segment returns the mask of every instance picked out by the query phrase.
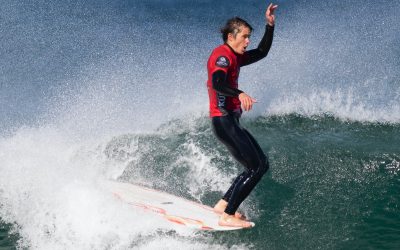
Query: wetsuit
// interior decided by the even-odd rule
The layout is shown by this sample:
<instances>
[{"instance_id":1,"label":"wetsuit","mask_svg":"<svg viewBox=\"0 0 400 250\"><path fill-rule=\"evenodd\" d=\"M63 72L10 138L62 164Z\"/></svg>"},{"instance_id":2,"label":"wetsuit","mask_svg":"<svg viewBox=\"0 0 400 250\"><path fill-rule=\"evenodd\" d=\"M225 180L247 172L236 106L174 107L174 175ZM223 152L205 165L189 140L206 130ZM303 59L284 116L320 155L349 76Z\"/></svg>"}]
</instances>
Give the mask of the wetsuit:
<instances>
[{"instance_id":1,"label":"wetsuit","mask_svg":"<svg viewBox=\"0 0 400 250\"><path fill-rule=\"evenodd\" d=\"M265 57L268 53L272 43L274 27L267 25L264 36L256 49L247 51L242 55L236 54L228 44L224 44L214 49L210 56L207 64L208 72L208 79L207 84L210 103L210 116L212 120L212 124L213 132L217 137L228 149L235 159L245 167L245 171L237 177L223 197L228 203L225 213L232 215L235 213L239 206L256 185L268 169L269 165L267 157L251 134L240 125L239 121L242 111L240 101L238 97L242 91L238 89L238 80L240 67L248 65L257 61Z\"/></svg>"}]
</instances>

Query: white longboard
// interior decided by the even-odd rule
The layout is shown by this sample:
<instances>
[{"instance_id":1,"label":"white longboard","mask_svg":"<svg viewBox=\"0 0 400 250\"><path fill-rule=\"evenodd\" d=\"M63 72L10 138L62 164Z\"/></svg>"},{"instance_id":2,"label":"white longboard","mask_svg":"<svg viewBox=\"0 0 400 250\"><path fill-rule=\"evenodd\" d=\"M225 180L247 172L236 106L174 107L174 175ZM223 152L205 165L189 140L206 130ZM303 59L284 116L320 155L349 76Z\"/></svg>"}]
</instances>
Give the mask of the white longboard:
<instances>
[{"instance_id":1,"label":"white longboard","mask_svg":"<svg viewBox=\"0 0 400 250\"><path fill-rule=\"evenodd\" d=\"M233 230L242 229L242 227L232 227L220 226L218 225L219 215L211 207L160 191L132 184L112 181L107 182L113 194L120 199L136 208L157 214L168 221L186 226L192 228L202 230Z\"/></svg>"}]
</instances>

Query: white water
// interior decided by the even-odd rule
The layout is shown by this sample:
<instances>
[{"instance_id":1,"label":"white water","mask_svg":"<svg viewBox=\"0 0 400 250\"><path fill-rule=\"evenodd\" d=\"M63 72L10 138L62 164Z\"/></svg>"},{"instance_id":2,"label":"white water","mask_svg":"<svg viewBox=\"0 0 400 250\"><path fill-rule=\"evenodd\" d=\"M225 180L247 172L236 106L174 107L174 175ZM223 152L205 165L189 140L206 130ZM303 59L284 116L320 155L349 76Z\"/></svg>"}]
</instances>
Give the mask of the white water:
<instances>
[{"instance_id":1,"label":"white water","mask_svg":"<svg viewBox=\"0 0 400 250\"><path fill-rule=\"evenodd\" d=\"M158 248L174 249L178 245L193 249L215 248L220 249L227 249L224 245L212 243L208 236L199 234L182 226L172 224L154 214L148 214L143 211L135 209L115 198L110 191L103 188L102 181L117 176L116 171L121 170L128 161L118 161L107 158L103 152L104 148L100 145L80 144L68 138L65 134L50 127L35 129L21 129L14 136L7 138L2 138L0 142L0 194L1 202L0 216L5 222L13 223L20 237L19 246L34 249L122 249L130 248L151 249ZM180 164L191 164L190 169L195 173L200 171L201 176L193 175L190 181L195 195L200 195L199 190L204 181L213 179L219 170L204 167L210 164L205 155L199 155L193 145L188 144L189 150L193 152L191 157L189 153L181 160ZM157 181L146 179L147 184ZM131 153L135 152L134 148L126 150ZM199 165L204 169L195 169ZM197 163L198 158L204 159Z\"/></svg>"}]
</instances>

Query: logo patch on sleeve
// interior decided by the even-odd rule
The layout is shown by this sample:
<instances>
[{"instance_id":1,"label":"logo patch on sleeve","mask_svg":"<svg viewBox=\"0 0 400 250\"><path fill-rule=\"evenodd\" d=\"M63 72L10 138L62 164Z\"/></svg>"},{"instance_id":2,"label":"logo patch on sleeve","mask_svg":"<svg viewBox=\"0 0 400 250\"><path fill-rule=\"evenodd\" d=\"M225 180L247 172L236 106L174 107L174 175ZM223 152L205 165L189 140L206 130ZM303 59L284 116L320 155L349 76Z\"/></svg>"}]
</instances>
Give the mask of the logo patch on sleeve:
<instances>
[{"instance_id":1,"label":"logo patch on sleeve","mask_svg":"<svg viewBox=\"0 0 400 250\"><path fill-rule=\"evenodd\" d=\"M229 63L230 65L228 58L224 56L221 56L217 58L216 65L217 66L224 68L229 67Z\"/></svg>"}]
</instances>

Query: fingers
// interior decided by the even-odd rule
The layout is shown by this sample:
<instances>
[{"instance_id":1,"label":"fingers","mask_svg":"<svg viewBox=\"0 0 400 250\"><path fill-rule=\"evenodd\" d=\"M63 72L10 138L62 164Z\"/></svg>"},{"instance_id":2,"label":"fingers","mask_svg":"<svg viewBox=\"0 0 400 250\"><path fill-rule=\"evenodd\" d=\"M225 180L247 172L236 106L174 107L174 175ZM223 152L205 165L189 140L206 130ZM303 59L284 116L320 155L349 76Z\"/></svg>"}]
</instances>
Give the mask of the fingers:
<instances>
[{"instance_id":1,"label":"fingers","mask_svg":"<svg viewBox=\"0 0 400 250\"><path fill-rule=\"evenodd\" d=\"M252 109L253 105L253 104L257 102L257 100L251 97L249 97L248 102L248 109L245 111L248 111Z\"/></svg>"},{"instance_id":2,"label":"fingers","mask_svg":"<svg viewBox=\"0 0 400 250\"><path fill-rule=\"evenodd\" d=\"M270 14L271 9L272 5L272 3L270 3L266 10L266 16L269 16Z\"/></svg>"},{"instance_id":3,"label":"fingers","mask_svg":"<svg viewBox=\"0 0 400 250\"><path fill-rule=\"evenodd\" d=\"M273 26L274 25L275 17L274 11L277 9L278 5L274 5L273 3L270 3L269 6L268 6L265 14L266 18L268 24Z\"/></svg>"},{"instance_id":4,"label":"fingers","mask_svg":"<svg viewBox=\"0 0 400 250\"><path fill-rule=\"evenodd\" d=\"M267 8L267 11L270 11L272 6L273 6L273 3L270 3Z\"/></svg>"},{"instance_id":5,"label":"fingers","mask_svg":"<svg viewBox=\"0 0 400 250\"><path fill-rule=\"evenodd\" d=\"M270 3L268 7L267 8L266 15L273 15L275 10L277 9L278 5L273 5L273 3Z\"/></svg>"},{"instance_id":6,"label":"fingers","mask_svg":"<svg viewBox=\"0 0 400 250\"><path fill-rule=\"evenodd\" d=\"M249 104L248 100L247 95L243 98L242 102L242 106L245 111L248 111L249 109Z\"/></svg>"}]
</instances>

